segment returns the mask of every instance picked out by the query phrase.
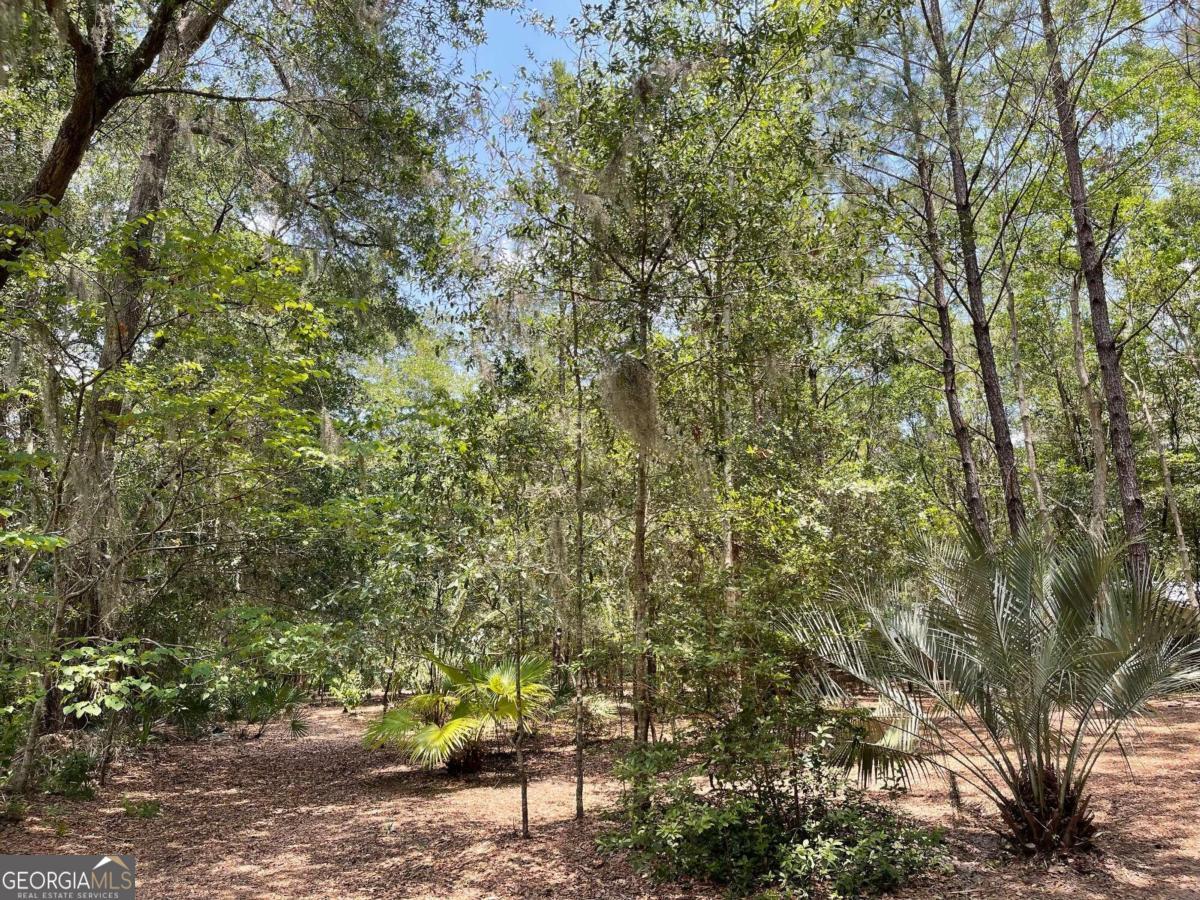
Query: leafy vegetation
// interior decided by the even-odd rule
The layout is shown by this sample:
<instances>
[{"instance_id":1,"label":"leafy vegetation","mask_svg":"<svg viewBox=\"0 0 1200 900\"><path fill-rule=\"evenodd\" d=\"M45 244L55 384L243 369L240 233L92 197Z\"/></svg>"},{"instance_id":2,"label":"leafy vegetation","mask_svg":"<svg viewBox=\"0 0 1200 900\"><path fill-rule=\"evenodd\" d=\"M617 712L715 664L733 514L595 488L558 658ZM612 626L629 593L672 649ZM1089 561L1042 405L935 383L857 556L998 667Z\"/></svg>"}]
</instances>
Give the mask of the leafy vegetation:
<instances>
[{"instance_id":1,"label":"leafy vegetation","mask_svg":"<svg viewBox=\"0 0 1200 900\"><path fill-rule=\"evenodd\" d=\"M161 801L151 799L138 801L127 798L122 801L122 807L126 815L136 818L148 819L157 817L161 811Z\"/></svg>"},{"instance_id":2,"label":"leafy vegetation","mask_svg":"<svg viewBox=\"0 0 1200 900\"><path fill-rule=\"evenodd\" d=\"M696 747L650 747L630 753L617 770L625 785L618 827L605 838L607 846L629 850L660 877L685 875L716 881L740 895L774 890L785 896L855 897L883 893L900 885L911 876L941 864L940 836L904 821L846 780L837 731L845 731L813 709L803 720L816 728L797 745L794 734L778 735L765 721L732 723L709 736ZM711 789L701 787L706 777Z\"/></svg>"},{"instance_id":3,"label":"leafy vegetation","mask_svg":"<svg viewBox=\"0 0 1200 900\"><path fill-rule=\"evenodd\" d=\"M430 661L444 677L440 691L411 696L400 706L387 711L367 728L365 742L370 748L393 744L406 751L414 764L430 768L445 765L452 776L477 772L482 764L482 744L487 733L513 724L518 730L514 738L519 739L546 708L552 695L545 681L552 665L545 658L528 658L491 665L471 660L458 667L431 656Z\"/></svg>"},{"instance_id":4,"label":"leafy vegetation","mask_svg":"<svg viewBox=\"0 0 1200 900\"><path fill-rule=\"evenodd\" d=\"M1082 535L1053 547L1028 536L992 554L976 543L933 545L919 557L918 575L898 587L858 586L842 593L846 606L863 624L813 616L795 619L796 638L879 695L878 720L887 728L872 759L875 768L935 765L959 773L994 802L1016 848L1029 853L1068 851L1089 845L1095 832L1088 781L1103 751L1114 742L1121 750L1151 701L1195 690L1200 681L1200 620L1195 609L1180 606L1145 577L1129 577L1126 548Z\"/></svg>"},{"instance_id":5,"label":"leafy vegetation","mask_svg":"<svg viewBox=\"0 0 1200 900\"><path fill-rule=\"evenodd\" d=\"M1200 108L1195 11L1189 3L1100 0L761 0L623 0L549 8L478 0L43 0L0 7L0 785L16 814L25 796L102 794L128 754L151 743L244 740L263 753L311 732L317 704L423 767L477 772L490 740L514 751L524 835L530 834L527 755L570 732L580 819L593 746L629 736L623 845L662 871L719 879L742 891L869 893L896 885L937 853L877 795L939 771L982 791L1017 850L1042 855L1086 850L1106 827L1092 775L1104 754L1124 753L1156 700L1195 688L1200 540ZM517 62L509 24L544 48Z\"/></svg>"}]
</instances>

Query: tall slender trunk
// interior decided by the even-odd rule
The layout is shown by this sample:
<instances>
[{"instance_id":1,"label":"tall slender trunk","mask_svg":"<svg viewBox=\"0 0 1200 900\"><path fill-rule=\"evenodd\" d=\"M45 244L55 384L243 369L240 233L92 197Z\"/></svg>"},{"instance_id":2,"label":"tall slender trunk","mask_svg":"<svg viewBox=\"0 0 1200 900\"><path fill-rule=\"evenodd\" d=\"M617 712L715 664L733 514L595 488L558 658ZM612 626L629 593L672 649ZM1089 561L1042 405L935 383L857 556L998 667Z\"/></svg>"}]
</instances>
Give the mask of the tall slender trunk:
<instances>
[{"instance_id":1,"label":"tall slender trunk","mask_svg":"<svg viewBox=\"0 0 1200 900\"><path fill-rule=\"evenodd\" d=\"M521 833L523 838L530 838L528 798L528 776L523 749L525 726L522 685L522 672L524 641L524 585L519 583L517 593L518 610L517 623L517 648L515 664L516 731L514 740L520 787Z\"/></svg>"},{"instance_id":2,"label":"tall slender trunk","mask_svg":"<svg viewBox=\"0 0 1200 900\"><path fill-rule=\"evenodd\" d=\"M922 196L922 211L926 248L930 263L929 290L936 309L939 328L938 345L942 360L940 369L943 382L943 391L963 474L965 504L970 525L985 547L992 548L993 541L989 517L983 495L969 428L966 423L957 389L957 371L951 314L945 293L944 270L932 183L933 167L925 148L925 140L911 72L911 63L906 50L903 62L903 73L908 103L911 129L914 139L918 180Z\"/></svg>"},{"instance_id":3,"label":"tall slender trunk","mask_svg":"<svg viewBox=\"0 0 1200 900\"><path fill-rule=\"evenodd\" d=\"M1005 277L1005 292L1009 317L1013 378L1017 396L1027 464L1037 506L1039 522L1044 536L1049 536L1052 531L1051 518L1038 465L1033 420L1027 393L1021 356L1018 319L1016 309L1015 294Z\"/></svg>"},{"instance_id":4,"label":"tall slender trunk","mask_svg":"<svg viewBox=\"0 0 1200 900\"><path fill-rule=\"evenodd\" d=\"M1149 572L1149 552L1145 537L1146 527L1144 504L1136 471L1136 459L1121 367L1120 354L1110 320L1105 284L1104 257L1096 242L1079 144L1079 127L1072 88L1067 82L1061 59L1056 26L1049 0L1041 0L1040 6L1044 38L1049 59L1049 74L1056 111L1066 177L1082 271L1089 296L1092 329L1108 413L1110 437L1122 508L1126 538L1130 545L1130 562L1135 575L1145 577Z\"/></svg>"},{"instance_id":5,"label":"tall slender trunk","mask_svg":"<svg viewBox=\"0 0 1200 900\"><path fill-rule=\"evenodd\" d=\"M582 376L579 359L580 329L578 302L572 280L571 289L571 307L572 329L571 360L575 397L574 494L575 520L575 606L576 634L578 653L574 674L575 684L575 813L577 820L584 817L584 778L583 673L581 669L585 640L584 626L585 598L584 569L585 559L583 474L584 452L584 398Z\"/></svg>"},{"instance_id":6,"label":"tall slender trunk","mask_svg":"<svg viewBox=\"0 0 1200 900\"><path fill-rule=\"evenodd\" d=\"M648 741L652 714L649 680L649 662L650 654L648 624L648 603L649 581L646 557L646 543L648 496L648 464L646 450L640 448L637 453L634 520L633 561L634 637L635 653L633 678L634 738L637 743Z\"/></svg>"},{"instance_id":7,"label":"tall slender trunk","mask_svg":"<svg viewBox=\"0 0 1200 900\"><path fill-rule=\"evenodd\" d=\"M1197 594L1195 577L1192 566L1189 546L1179 509L1169 462L1165 448L1144 391L1137 381L1129 377L1129 382L1141 407L1148 434L1158 457L1163 478L1164 498L1167 509L1175 534L1181 570L1184 579L1189 602L1195 609L1199 604Z\"/></svg>"},{"instance_id":8,"label":"tall slender trunk","mask_svg":"<svg viewBox=\"0 0 1200 900\"><path fill-rule=\"evenodd\" d=\"M387 671L387 677L384 686L382 701L383 712L387 712L390 704L392 687L394 682L396 658L398 651L398 642L392 644Z\"/></svg>"},{"instance_id":9,"label":"tall slender trunk","mask_svg":"<svg viewBox=\"0 0 1200 900\"><path fill-rule=\"evenodd\" d=\"M1080 391L1087 412L1093 464L1093 479L1091 513L1089 521L1089 530L1094 537L1100 538L1104 535L1107 501L1107 442L1104 428L1102 402L1093 389L1085 355L1079 297L1079 275L1073 275L1070 288L1069 297L1071 316L1073 351L1076 373L1080 386Z\"/></svg>"},{"instance_id":10,"label":"tall slender trunk","mask_svg":"<svg viewBox=\"0 0 1200 900\"><path fill-rule=\"evenodd\" d=\"M633 694L635 742L643 743L649 740L652 716L651 663L652 651L649 640L649 575L646 556L646 544L649 484L649 446L640 440L637 447L632 564L633 620L635 649ZM649 322L648 301L642 297L637 328L637 345L642 358L647 364Z\"/></svg>"},{"instance_id":11,"label":"tall slender trunk","mask_svg":"<svg viewBox=\"0 0 1200 900\"><path fill-rule=\"evenodd\" d=\"M716 376L718 413L720 433L722 510L721 515L722 548L721 567L725 580L724 597L726 614L732 613L738 603L738 590L732 581L735 567L735 547L733 518L731 506L734 489L733 449L734 415L732 396L732 382L728 370L732 353L733 329L733 300L724 276L724 260L718 263L714 289L719 306L716 325L718 338Z\"/></svg>"},{"instance_id":12,"label":"tall slender trunk","mask_svg":"<svg viewBox=\"0 0 1200 900\"><path fill-rule=\"evenodd\" d=\"M980 369L980 374L989 415L996 458L1000 473L1010 533L1015 536L1024 529L1026 517L1007 415L990 332L990 316L984 300L982 274L978 260L975 214L962 148L962 129L957 84L946 42L939 0L928 0L926 8L928 30L935 52L937 74L943 98L945 125L962 258L964 279L967 287L967 303Z\"/></svg>"},{"instance_id":13,"label":"tall slender trunk","mask_svg":"<svg viewBox=\"0 0 1200 900\"><path fill-rule=\"evenodd\" d=\"M1091 458L1084 434L1084 429L1075 406L1075 397L1067 388L1065 377L1060 364L1061 358L1055 335L1051 334L1047 343L1038 347L1050 370L1059 400L1065 423L1068 429L1070 438L1070 449L1074 460L1082 467L1089 467Z\"/></svg>"}]
</instances>

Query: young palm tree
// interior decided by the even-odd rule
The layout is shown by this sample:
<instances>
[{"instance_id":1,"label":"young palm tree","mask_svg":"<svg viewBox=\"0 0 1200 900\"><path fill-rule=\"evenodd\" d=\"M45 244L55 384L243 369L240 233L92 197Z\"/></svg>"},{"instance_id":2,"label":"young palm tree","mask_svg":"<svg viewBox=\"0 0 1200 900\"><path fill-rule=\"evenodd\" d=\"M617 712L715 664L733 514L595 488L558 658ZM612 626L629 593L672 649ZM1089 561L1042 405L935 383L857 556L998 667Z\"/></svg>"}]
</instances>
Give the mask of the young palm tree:
<instances>
[{"instance_id":1,"label":"young palm tree","mask_svg":"<svg viewBox=\"0 0 1200 900\"><path fill-rule=\"evenodd\" d=\"M453 775L479 770L482 741L487 731L523 718L528 722L546 707L553 696L547 682L552 663L543 657L522 658L520 669L520 698L518 702L517 668L514 660L491 665L471 661L459 667L430 656L443 675L442 691L416 695L386 713L367 728L365 742L371 748L391 744L407 750L413 763L430 769L444 764Z\"/></svg>"},{"instance_id":2,"label":"young palm tree","mask_svg":"<svg viewBox=\"0 0 1200 900\"><path fill-rule=\"evenodd\" d=\"M842 605L857 616L853 625L828 613L793 619L794 636L829 664L879 693L878 740L863 755L875 772L931 765L971 782L996 804L1009 836L1023 853L1048 853L1088 847L1095 830L1089 806L1089 779L1102 752L1114 742L1124 755L1128 745L1122 740L1150 710L1149 701L1196 688L1200 678L1200 645L1195 614L1175 603L1147 577L1130 580L1125 549L1082 535L1053 547L1028 535L989 555L974 541L929 546L922 555L917 577L891 588L855 587L841 592Z\"/></svg>"}]
</instances>

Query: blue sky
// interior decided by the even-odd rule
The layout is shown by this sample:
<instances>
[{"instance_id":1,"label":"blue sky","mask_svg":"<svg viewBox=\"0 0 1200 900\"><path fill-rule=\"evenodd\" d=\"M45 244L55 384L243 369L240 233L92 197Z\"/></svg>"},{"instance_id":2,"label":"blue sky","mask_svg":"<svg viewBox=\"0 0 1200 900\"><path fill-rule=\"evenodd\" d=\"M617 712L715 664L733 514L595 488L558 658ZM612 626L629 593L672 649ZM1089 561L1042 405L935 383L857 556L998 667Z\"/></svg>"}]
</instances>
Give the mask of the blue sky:
<instances>
[{"instance_id":1,"label":"blue sky","mask_svg":"<svg viewBox=\"0 0 1200 900\"><path fill-rule=\"evenodd\" d=\"M571 18L579 14L582 0L515 0L523 5L517 10L494 9L485 14L486 40L477 47L461 52L462 76L468 81L476 80L484 95L482 101L483 117L451 144L451 149L483 178L499 188L516 170L522 170L531 161L521 126L524 115L538 90L537 78L556 59L574 61L576 54L572 41L563 37ZM492 224L503 224L503 216L498 216ZM553 19L553 31L545 22Z\"/></svg>"},{"instance_id":2,"label":"blue sky","mask_svg":"<svg viewBox=\"0 0 1200 900\"><path fill-rule=\"evenodd\" d=\"M517 77L522 65L532 71L556 58L571 58L570 45L560 37L549 33L540 26L527 21L527 12L523 10L491 10L485 17L488 39L467 59L468 73L490 71L501 84L511 84ZM554 19L556 28L561 31L580 8L579 0L526 0L525 9Z\"/></svg>"}]
</instances>

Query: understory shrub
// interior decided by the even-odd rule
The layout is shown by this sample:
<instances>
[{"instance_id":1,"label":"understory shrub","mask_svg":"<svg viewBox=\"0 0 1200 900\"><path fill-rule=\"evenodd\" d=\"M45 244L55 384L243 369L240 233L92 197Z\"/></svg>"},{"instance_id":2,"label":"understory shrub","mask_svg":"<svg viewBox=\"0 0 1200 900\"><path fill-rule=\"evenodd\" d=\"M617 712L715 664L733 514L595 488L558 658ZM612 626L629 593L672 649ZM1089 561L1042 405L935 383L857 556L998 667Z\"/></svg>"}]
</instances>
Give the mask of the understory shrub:
<instances>
[{"instance_id":1,"label":"understory shrub","mask_svg":"<svg viewBox=\"0 0 1200 900\"><path fill-rule=\"evenodd\" d=\"M545 657L528 656L521 661L518 689L518 667L514 659L491 664L478 660L465 661L460 667L430 655L430 660L444 676L439 689L433 692L411 696L368 726L364 739L365 745L374 750L389 744L407 752L412 763L428 768L445 765L449 774L457 776L478 772L483 765L483 739L487 732L496 733L521 721L520 735L515 728L513 738L527 737L554 696L547 682L553 664Z\"/></svg>"},{"instance_id":2,"label":"understory shrub","mask_svg":"<svg viewBox=\"0 0 1200 900\"><path fill-rule=\"evenodd\" d=\"M93 780L97 764L96 756L86 750L74 749L60 756L47 757L46 762L47 771L43 783L45 789L48 793L72 799L91 799L95 794Z\"/></svg>"},{"instance_id":3,"label":"understory shrub","mask_svg":"<svg viewBox=\"0 0 1200 900\"><path fill-rule=\"evenodd\" d=\"M122 807L126 815L136 818L149 819L157 817L161 811L161 801L152 799L148 800L138 801L125 797L122 801Z\"/></svg>"},{"instance_id":4,"label":"understory shrub","mask_svg":"<svg viewBox=\"0 0 1200 900\"><path fill-rule=\"evenodd\" d=\"M361 674L357 672L351 671L333 679L330 686L330 695L347 710L354 709L362 705L366 697L366 691Z\"/></svg>"},{"instance_id":5,"label":"understory shrub","mask_svg":"<svg viewBox=\"0 0 1200 900\"><path fill-rule=\"evenodd\" d=\"M1200 643L1196 611L1172 600L1169 585L1155 582L1148 571L1129 572L1127 548L1080 531L1048 542L1031 533L990 550L974 538L931 544L918 556L914 575L902 583L881 587L868 583L847 587L828 608L852 611L858 622L832 613L795 618L792 629L800 643L880 698L873 716L875 772L922 765L955 773L994 802L1014 850L1027 855L1052 855L1090 849L1097 830L1090 803L1093 769L1111 744L1124 756L1152 701L1195 691L1200 684ZM828 687L841 694L841 685L831 680Z\"/></svg>"},{"instance_id":6,"label":"understory shrub","mask_svg":"<svg viewBox=\"0 0 1200 900\"><path fill-rule=\"evenodd\" d=\"M845 778L846 737L853 728L854 716L836 714L797 741L791 729L778 730L774 716L744 716L693 744L651 745L628 754L616 767L624 788L618 815L621 826L602 838L602 847L630 851L635 863L662 878L692 876L725 885L737 895L773 890L789 897L850 897L877 894L897 887L913 875L942 862L941 835L912 825Z\"/></svg>"},{"instance_id":7,"label":"understory shrub","mask_svg":"<svg viewBox=\"0 0 1200 900\"><path fill-rule=\"evenodd\" d=\"M342 630L318 623L286 621L259 609L237 611L220 647L171 647L138 637L80 643L20 664L0 662L0 785L8 786L19 776L24 790L42 789L64 796L86 796L91 790L92 768L100 781L124 739L146 744L160 726L169 726L178 737L195 738L235 728L241 738L260 738L268 727L280 723L296 738L308 733L303 711L312 691L331 684L336 695L349 707L362 701L366 691L355 668L358 656ZM32 730L38 738L28 766L23 752ZM70 755L80 748L90 761Z\"/></svg>"}]
</instances>

